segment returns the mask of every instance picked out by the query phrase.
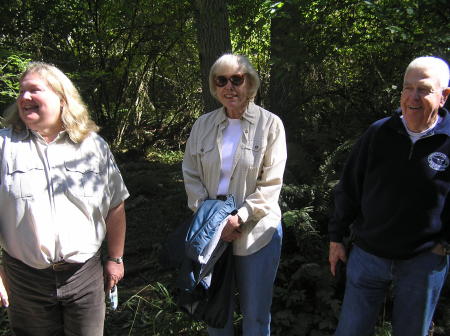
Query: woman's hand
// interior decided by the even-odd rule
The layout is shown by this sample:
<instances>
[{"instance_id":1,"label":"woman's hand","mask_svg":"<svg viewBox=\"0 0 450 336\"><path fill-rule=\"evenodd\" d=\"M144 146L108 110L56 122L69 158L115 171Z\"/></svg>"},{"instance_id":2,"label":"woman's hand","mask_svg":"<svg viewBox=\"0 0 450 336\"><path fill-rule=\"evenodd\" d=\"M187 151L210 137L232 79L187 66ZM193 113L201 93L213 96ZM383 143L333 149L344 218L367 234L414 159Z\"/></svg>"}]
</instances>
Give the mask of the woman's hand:
<instances>
[{"instance_id":1,"label":"woman's hand","mask_svg":"<svg viewBox=\"0 0 450 336\"><path fill-rule=\"evenodd\" d=\"M230 216L223 230L222 229L221 239L228 242L231 242L241 236L241 232L239 220L239 216L237 215L232 215L234 216Z\"/></svg>"},{"instance_id":2,"label":"woman's hand","mask_svg":"<svg viewBox=\"0 0 450 336\"><path fill-rule=\"evenodd\" d=\"M8 296L3 279L5 279L5 278L3 270L2 268L0 271L0 307L5 307L6 309L9 305L9 301Z\"/></svg>"},{"instance_id":3,"label":"woman's hand","mask_svg":"<svg viewBox=\"0 0 450 336\"><path fill-rule=\"evenodd\" d=\"M124 274L124 267L123 263L119 264L115 263L117 262L106 260L104 266L105 290L107 292L116 285L123 278Z\"/></svg>"}]
</instances>

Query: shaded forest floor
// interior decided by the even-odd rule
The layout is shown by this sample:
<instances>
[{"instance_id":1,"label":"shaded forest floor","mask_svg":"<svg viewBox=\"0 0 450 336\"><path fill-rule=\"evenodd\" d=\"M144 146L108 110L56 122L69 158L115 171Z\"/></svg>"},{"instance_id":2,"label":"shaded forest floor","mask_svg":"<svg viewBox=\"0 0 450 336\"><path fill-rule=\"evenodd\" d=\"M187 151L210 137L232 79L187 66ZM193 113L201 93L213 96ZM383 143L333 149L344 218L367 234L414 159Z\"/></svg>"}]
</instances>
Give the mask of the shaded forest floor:
<instances>
[{"instance_id":1,"label":"shaded forest floor","mask_svg":"<svg viewBox=\"0 0 450 336\"><path fill-rule=\"evenodd\" d=\"M105 328L105 335L177 335L182 334L193 335L196 329L202 329L201 325L194 323L178 312L170 294L165 290L173 284L173 272L164 268L164 261L160 261L160 252L167 235L191 213L187 207L180 162L170 163L139 159L135 161L124 158L118 160L123 177L131 195L126 202L127 222L127 233L124 256L125 262L125 276L119 286L119 307L117 311L108 311Z\"/></svg>"}]
</instances>

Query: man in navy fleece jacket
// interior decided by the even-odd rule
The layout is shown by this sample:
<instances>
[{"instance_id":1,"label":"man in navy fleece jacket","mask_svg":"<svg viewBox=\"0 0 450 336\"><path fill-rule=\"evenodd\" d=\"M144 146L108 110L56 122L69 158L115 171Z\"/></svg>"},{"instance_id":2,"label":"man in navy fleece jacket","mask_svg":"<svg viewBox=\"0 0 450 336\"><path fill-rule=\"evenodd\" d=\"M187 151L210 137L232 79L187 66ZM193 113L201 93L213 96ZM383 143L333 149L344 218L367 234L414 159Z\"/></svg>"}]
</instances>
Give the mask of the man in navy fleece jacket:
<instances>
[{"instance_id":1,"label":"man in navy fleece jacket","mask_svg":"<svg viewBox=\"0 0 450 336\"><path fill-rule=\"evenodd\" d=\"M354 146L335 191L335 212L329 224L330 245L329 258L331 272L335 276L337 263L347 262L347 281L342 310L335 336L373 336L378 314L388 289L392 283L394 298L392 324L394 336L427 336L436 305L449 268L450 210L450 116L444 105L449 93L449 68L447 62L435 57L419 57L412 61L406 69L401 97L401 109L392 116L373 123ZM348 234L350 227L355 240L348 259L342 241L344 236Z\"/></svg>"}]
</instances>

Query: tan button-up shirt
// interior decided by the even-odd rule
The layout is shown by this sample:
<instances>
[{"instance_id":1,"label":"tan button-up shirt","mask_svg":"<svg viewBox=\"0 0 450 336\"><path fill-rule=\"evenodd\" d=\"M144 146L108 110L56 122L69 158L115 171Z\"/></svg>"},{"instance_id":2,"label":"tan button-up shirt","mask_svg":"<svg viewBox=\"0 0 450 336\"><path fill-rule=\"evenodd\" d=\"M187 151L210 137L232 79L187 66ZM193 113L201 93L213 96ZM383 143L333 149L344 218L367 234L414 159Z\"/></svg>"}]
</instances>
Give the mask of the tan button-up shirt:
<instances>
[{"instance_id":1,"label":"tan button-up shirt","mask_svg":"<svg viewBox=\"0 0 450 336\"><path fill-rule=\"evenodd\" d=\"M0 130L0 242L2 247L13 257L18 259L32 267L40 269L48 267L51 263L63 260L70 262L84 262L98 252L106 233L106 217L110 209L118 205L129 196L113 157L106 142L94 132L79 144L73 143L65 132L61 132L53 142L47 144L39 134L26 131L17 133L8 128Z\"/></svg>"},{"instance_id":2,"label":"tan button-up shirt","mask_svg":"<svg viewBox=\"0 0 450 336\"><path fill-rule=\"evenodd\" d=\"M249 255L264 247L271 239L281 219L281 212L278 203L287 156L285 133L282 122L278 116L254 104L250 103L241 120L242 135L234 157L231 179L228 193L234 195L238 208L238 214L244 222L242 236L233 242L234 255ZM195 123L187 143L182 167L186 192L188 197L188 205L194 212L204 199L216 197L220 176L221 159L220 152L223 131L227 125L228 121L224 109L221 108L201 116Z\"/></svg>"}]
</instances>

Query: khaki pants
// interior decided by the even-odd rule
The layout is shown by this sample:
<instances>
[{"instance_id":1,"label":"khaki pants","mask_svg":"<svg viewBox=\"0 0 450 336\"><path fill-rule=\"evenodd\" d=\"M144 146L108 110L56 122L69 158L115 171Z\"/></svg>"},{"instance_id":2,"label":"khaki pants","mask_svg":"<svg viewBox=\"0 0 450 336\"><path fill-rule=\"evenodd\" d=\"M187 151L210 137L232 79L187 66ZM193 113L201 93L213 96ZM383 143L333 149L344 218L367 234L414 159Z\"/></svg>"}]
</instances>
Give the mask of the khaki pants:
<instances>
[{"instance_id":1,"label":"khaki pants","mask_svg":"<svg viewBox=\"0 0 450 336\"><path fill-rule=\"evenodd\" d=\"M56 271L52 267L42 270L33 268L10 256L3 252L3 262L9 298L8 316L13 334L19 336L103 336L103 330L105 311L105 300L103 276L103 269L98 254L83 264L74 264Z\"/></svg>"}]
</instances>

